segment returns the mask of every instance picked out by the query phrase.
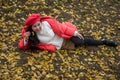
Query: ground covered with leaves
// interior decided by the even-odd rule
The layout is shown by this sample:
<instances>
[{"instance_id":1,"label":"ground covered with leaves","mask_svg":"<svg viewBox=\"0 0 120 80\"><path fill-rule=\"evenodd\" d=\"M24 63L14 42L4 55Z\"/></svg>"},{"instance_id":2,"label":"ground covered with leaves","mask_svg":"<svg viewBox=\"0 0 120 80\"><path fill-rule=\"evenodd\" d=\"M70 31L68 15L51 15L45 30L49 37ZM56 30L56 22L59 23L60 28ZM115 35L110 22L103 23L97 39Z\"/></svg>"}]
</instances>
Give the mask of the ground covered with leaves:
<instances>
[{"instance_id":1,"label":"ground covered with leaves","mask_svg":"<svg viewBox=\"0 0 120 80\"><path fill-rule=\"evenodd\" d=\"M0 80L55 80L119 80L120 78L120 45L119 47L120 41L120 1L118 0L89 0L85 1L81 0L0 0ZM32 13L39 13L42 15L49 15L55 18L61 22L66 21L72 22L74 24L78 27L81 32L82 33L86 36L90 36L95 38L96 39L108 39L113 40L118 42L118 47L115 48L106 46L90 47L84 46L77 48L74 50L59 50L55 52L41 51L37 51L33 52L29 50L27 51L19 50L17 46L18 43L21 38L21 30L24 24L24 22L27 17L27 16Z\"/></svg>"}]
</instances>

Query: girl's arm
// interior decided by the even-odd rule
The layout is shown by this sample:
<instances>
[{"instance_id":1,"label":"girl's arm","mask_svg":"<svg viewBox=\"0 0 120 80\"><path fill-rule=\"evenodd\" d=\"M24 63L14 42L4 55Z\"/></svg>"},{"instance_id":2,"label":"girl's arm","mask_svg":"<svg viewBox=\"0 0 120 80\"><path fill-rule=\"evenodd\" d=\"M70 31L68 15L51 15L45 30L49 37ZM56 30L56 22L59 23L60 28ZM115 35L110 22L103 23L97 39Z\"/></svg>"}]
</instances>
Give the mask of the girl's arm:
<instances>
[{"instance_id":1,"label":"girl's arm","mask_svg":"<svg viewBox=\"0 0 120 80\"><path fill-rule=\"evenodd\" d=\"M23 49L25 50L29 48L28 39L30 35L30 32L26 32L26 26L24 26L22 30L22 40L20 40L20 42L18 44L18 48Z\"/></svg>"},{"instance_id":2,"label":"girl's arm","mask_svg":"<svg viewBox=\"0 0 120 80\"><path fill-rule=\"evenodd\" d=\"M25 50L29 48L29 46L27 42L25 45L24 40L23 38L21 41L20 39L20 42L18 44L18 48L21 49Z\"/></svg>"},{"instance_id":3,"label":"girl's arm","mask_svg":"<svg viewBox=\"0 0 120 80\"><path fill-rule=\"evenodd\" d=\"M69 22L67 22L61 23L53 18L47 18L49 19L45 19L42 21L47 21L50 25L55 34L56 34L64 38L72 38L70 37L74 36L74 32L78 30L76 26Z\"/></svg>"},{"instance_id":4,"label":"girl's arm","mask_svg":"<svg viewBox=\"0 0 120 80\"><path fill-rule=\"evenodd\" d=\"M56 47L55 46L51 44L40 43L36 46L40 49L45 50L52 51L52 52L56 50Z\"/></svg>"}]
</instances>

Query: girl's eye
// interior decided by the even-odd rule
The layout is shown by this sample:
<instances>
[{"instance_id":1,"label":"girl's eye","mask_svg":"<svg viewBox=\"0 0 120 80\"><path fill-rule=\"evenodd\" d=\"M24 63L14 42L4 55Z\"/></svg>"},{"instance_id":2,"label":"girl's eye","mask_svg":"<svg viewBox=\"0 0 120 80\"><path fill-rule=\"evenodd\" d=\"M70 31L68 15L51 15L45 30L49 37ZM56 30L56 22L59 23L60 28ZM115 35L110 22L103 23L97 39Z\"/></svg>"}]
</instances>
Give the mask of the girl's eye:
<instances>
[{"instance_id":1,"label":"girl's eye","mask_svg":"<svg viewBox=\"0 0 120 80\"><path fill-rule=\"evenodd\" d=\"M32 26L35 27L37 26Z\"/></svg>"},{"instance_id":2,"label":"girl's eye","mask_svg":"<svg viewBox=\"0 0 120 80\"><path fill-rule=\"evenodd\" d=\"M41 23L38 23L38 27L40 24Z\"/></svg>"}]
</instances>

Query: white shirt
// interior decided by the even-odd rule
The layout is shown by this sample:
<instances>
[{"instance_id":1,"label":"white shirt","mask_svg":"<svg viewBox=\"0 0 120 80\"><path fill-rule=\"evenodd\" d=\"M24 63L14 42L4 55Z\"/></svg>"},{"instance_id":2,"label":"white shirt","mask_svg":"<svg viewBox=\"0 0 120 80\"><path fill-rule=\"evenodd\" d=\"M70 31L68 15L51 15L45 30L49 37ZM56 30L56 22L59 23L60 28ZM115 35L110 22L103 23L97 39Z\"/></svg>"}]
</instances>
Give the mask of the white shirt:
<instances>
[{"instance_id":1,"label":"white shirt","mask_svg":"<svg viewBox=\"0 0 120 80\"><path fill-rule=\"evenodd\" d=\"M50 25L47 21L43 21L42 23L41 21L41 31L37 33L37 36L41 43L51 44L56 46L57 49L60 49L62 45L63 41L63 38L54 33Z\"/></svg>"}]
</instances>

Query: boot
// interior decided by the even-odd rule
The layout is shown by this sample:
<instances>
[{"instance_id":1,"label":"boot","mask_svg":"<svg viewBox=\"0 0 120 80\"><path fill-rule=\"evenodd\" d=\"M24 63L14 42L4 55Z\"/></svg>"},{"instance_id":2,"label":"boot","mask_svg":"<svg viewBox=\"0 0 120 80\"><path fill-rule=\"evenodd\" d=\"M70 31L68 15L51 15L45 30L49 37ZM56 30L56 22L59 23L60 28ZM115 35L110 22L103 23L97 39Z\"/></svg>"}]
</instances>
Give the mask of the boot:
<instances>
[{"instance_id":1,"label":"boot","mask_svg":"<svg viewBox=\"0 0 120 80\"><path fill-rule=\"evenodd\" d=\"M117 43L113 41L107 40L103 40L103 44L108 45L106 46L117 47Z\"/></svg>"}]
</instances>

